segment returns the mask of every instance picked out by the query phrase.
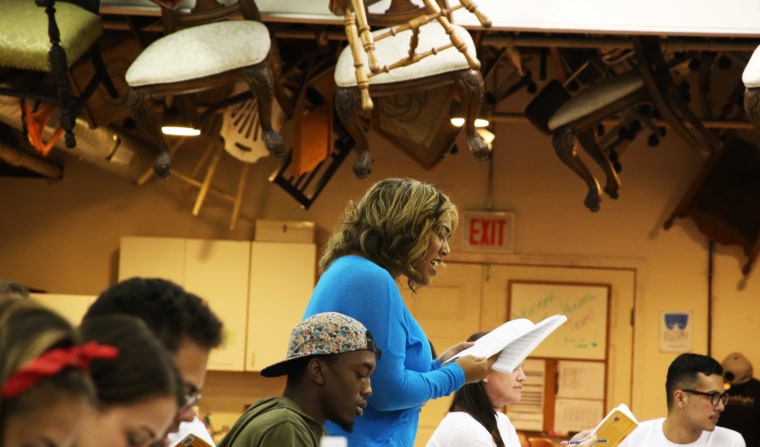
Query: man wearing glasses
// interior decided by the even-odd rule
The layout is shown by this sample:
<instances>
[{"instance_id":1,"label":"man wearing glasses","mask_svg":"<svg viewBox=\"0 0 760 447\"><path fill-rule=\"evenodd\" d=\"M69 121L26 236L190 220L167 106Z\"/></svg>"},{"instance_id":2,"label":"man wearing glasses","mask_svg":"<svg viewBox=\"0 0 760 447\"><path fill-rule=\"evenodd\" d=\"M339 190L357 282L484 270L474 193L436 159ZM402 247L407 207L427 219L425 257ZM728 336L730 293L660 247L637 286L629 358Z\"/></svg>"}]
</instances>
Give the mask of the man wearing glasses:
<instances>
[{"instance_id":1,"label":"man wearing glasses","mask_svg":"<svg viewBox=\"0 0 760 447\"><path fill-rule=\"evenodd\" d=\"M720 415L728 401L728 394L724 391L723 372L721 365L711 357L697 354L687 353L678 356L671 364L668 369L666 385L668 413L667 417L644 421L621 443L619 447L654 447L678 445L700 447L746 447L745 441L738 432L717 425Z\"/></svg>"},{"instance_id":2,"label":"man wearing glasses","mask_svg":"<svg viewBox=\"0 0 760 447\"><path fill-rule=\"evenodd\" d=\"M111 314L127 314L142 319L168 351L176 363L183 382L185 398L183 406L179 408L172 426L169 431L169 446L177 445L188 433L205 440L208 445L215 445L212 438L201 421L194 414L194 407L202 397L200 393L205 381L208 360L211 350L218 347L222 340L222 323L201 298L184 290L181 286L167 280L150 278L131 278L115 284L102 292L85 314L84 319Z\"/></svg>"}]
</instances>

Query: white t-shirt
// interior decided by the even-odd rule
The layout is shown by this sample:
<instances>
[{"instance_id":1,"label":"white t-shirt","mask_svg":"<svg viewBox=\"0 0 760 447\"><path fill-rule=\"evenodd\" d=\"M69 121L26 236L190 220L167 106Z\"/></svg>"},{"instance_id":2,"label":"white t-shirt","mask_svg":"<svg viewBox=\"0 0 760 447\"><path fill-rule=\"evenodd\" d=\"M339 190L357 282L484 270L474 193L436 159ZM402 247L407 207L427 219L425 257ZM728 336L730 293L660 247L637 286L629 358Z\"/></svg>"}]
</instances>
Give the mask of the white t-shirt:
<instances>
[{"instance_id":1,"label":"white t-shirt","mask_svg":"<svg viewBox=\"0 0 760 447\"><path fill-rule=\"evenodd\" d=\"M633 432L626 437L619 447L639 447L643 446L650 447L746 447L744 439L738 432L722 427L718 426L712 431L703 431L699 439L693 443L685 444L679 444L671 442L665 437L662 427L665 417L641 422Z\"/></svg>"},{"instance_id":2,"label":"white t-shirt","mask_svg":"<svg viewBox=\"0 0 760 447\"><path fill-rule=\"evenodd\" d=\"M172 447L178 446L188 435L192 435L203 440L211 446L214 447L215 443L202 421L196 416L192 422L184 422L180 423L179 429L176 433L172 433L167 436L169 442L169 446Z\"/></svg>"},{"instance_id":3,"label":"white t-shirt","mask_svg":"<svg viewBox=\"0 0 760 447\"><path fill-rule=\"evenodd\" d=\"M427 443L425 447L492 447L496 445L490 433L475 419L468 413L460 411L450 412L443 418ZM501 412L496 412L497 427L506 447L520 447L520 442L515 428L507 416Z\"/></svg>"}]
</instances>

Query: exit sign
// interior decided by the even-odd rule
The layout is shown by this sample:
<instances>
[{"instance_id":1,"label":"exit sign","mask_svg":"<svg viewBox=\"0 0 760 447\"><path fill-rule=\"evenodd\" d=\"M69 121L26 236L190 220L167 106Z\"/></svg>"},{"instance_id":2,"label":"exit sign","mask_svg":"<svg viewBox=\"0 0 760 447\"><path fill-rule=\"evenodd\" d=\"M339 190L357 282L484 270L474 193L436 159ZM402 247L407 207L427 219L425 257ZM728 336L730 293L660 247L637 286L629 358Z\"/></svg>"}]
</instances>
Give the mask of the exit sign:
<instances>
[{"instance_id":1,"label":"exit sign","mask_svg":"<svg viewBox=\"0 0 760 447\"><path fill-rule=\"evenodd\" d=\"M514 225L515 217L514 213L506 212L472 211L466 211L463 216L464 218L462 223L463 233L462 244L463 250L485 252L512 253L514 250Z\"/></svg>"}]
</instances>

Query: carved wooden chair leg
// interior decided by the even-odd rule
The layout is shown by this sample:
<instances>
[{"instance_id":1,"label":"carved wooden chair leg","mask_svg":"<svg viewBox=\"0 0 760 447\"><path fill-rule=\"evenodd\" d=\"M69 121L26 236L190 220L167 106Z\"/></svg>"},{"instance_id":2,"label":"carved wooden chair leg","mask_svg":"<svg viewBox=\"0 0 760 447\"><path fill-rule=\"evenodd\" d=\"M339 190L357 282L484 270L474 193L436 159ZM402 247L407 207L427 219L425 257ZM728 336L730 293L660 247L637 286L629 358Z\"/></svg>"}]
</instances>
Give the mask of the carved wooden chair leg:
<instances>
[{"instance_id":1,"label":"carved wooden chair leg","mask_svg":"<svg viewBox=\"0 0 760 447\"><path fill-rule=\"evenodd\" d=\"M353 171L357 178L365 178L370 175L372 159L369 153L368 143L361 125L359 115L361 108L362 100L361 93L356 87L348 87L344 88L338 87L335 92L335 104L340 118L347 131L355 141L356 144L354 149L359 153L353 165Z\"/></svg>"},{"instance_id":2,"label":"carved wooden chair leg","mask_svg":"<svg viewBox=\"0 0 760 447\"><path fill-rule=\"evenodd\" d=\"M556 153L562 162L572 169L588 186L588 191L583 204L591 211L595 212L600 209L601 197L600 185L596 179L590 172L581 159L578 157L575 146L574 135L571 128L560 128L555 131L552 138L552 144Z\"/></svg>"},{"instance_id":3,"label":"carved wooden chair leg","mask_svg":"<svg viewBox=\"0 0 760 447\"><path fill-rule=\"evenodd\" d=\"M468 147L476 160L489 160L491 153L487 143L475 132L475 120L479 114L484 94L484 90L482 74L476 70L468 70L458 73L455 78L456 86L462 100L466 105L466 115L465 130L467 139Z\"/></svg>"},{"instance_id":4,"label":"carved wooden chair leg","mask_svg":"<svg viewBox=\"0 0 760 447\"><path fill-rule=\"evenodd\" d=\"M138 129L147 132L149 139L159 148L159 152L153 162L153 169L156 175L161 178L167 178L170 172L171 158L171 154L161 133L159 127L155 125L150 118L151 111L149 105L149 100L145 96L145 92L139 88L135 88L130 90L127 101L133 111L133 115Z\"/></svg>"},{"instance_id":5,"label":"carved wooden chair leg","mask_svg":"<svg viewBox=\"0 0 760 447\"><path fill-rule=\"evenodd\" d=\"M287 153L282 137L272 128L272 119L271 108L273 96L273 76L267 57L263 61L250 68L245 70L246 79L257 100L263 134L263 140L268 151L274 156L280 158L284 157Z\"/></svg>"},{"instance_id":6,"label":"carved wooden chair leg","mask_svg":"<svg viewBox=\"0 0 760 447\"><path fill-rule=\"evenodd\" d=\"M756 130L760 130L760 88L755 88L747 87L744 94L744 109L748 120Z\"/></svg>"},{"instance_id":7,"label":"carved wooden chair leg","mask_svg":"<svg viewBox=\"0 0 760 447\"><path fill-rule=\"evenodd\" d=\"M609 158L598 144L594 134L595 130L593 127L578 133L576 137L580 145L592 158L601 168L605 174L606 178L606 183L603 191L610 197L614 199L618 199L618 194L621 182Z\"/></svg>"}]
</instances>

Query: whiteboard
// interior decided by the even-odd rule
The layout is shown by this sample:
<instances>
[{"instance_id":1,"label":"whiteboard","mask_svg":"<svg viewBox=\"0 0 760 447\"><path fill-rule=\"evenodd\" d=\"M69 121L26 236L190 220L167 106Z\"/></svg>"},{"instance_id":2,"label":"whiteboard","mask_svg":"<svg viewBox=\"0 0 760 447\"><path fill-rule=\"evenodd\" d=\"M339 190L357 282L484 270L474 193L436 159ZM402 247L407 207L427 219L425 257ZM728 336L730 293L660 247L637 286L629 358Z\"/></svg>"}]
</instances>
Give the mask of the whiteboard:
<instances>
[{"instance_id":1,"label":"whiteboard","mask_svg":"<svg viewBox=\"0 0 760 447\"><path fill-rule=\"evenodd\" d=\"M569 320L561 326L534 350L530 357L606 360L609 296L610 284L594 284L522 281L513 280L508 283L508 303L509 319L526 318L536 322L554 314L565 314Z\"/></svg>"}]
</instances>

